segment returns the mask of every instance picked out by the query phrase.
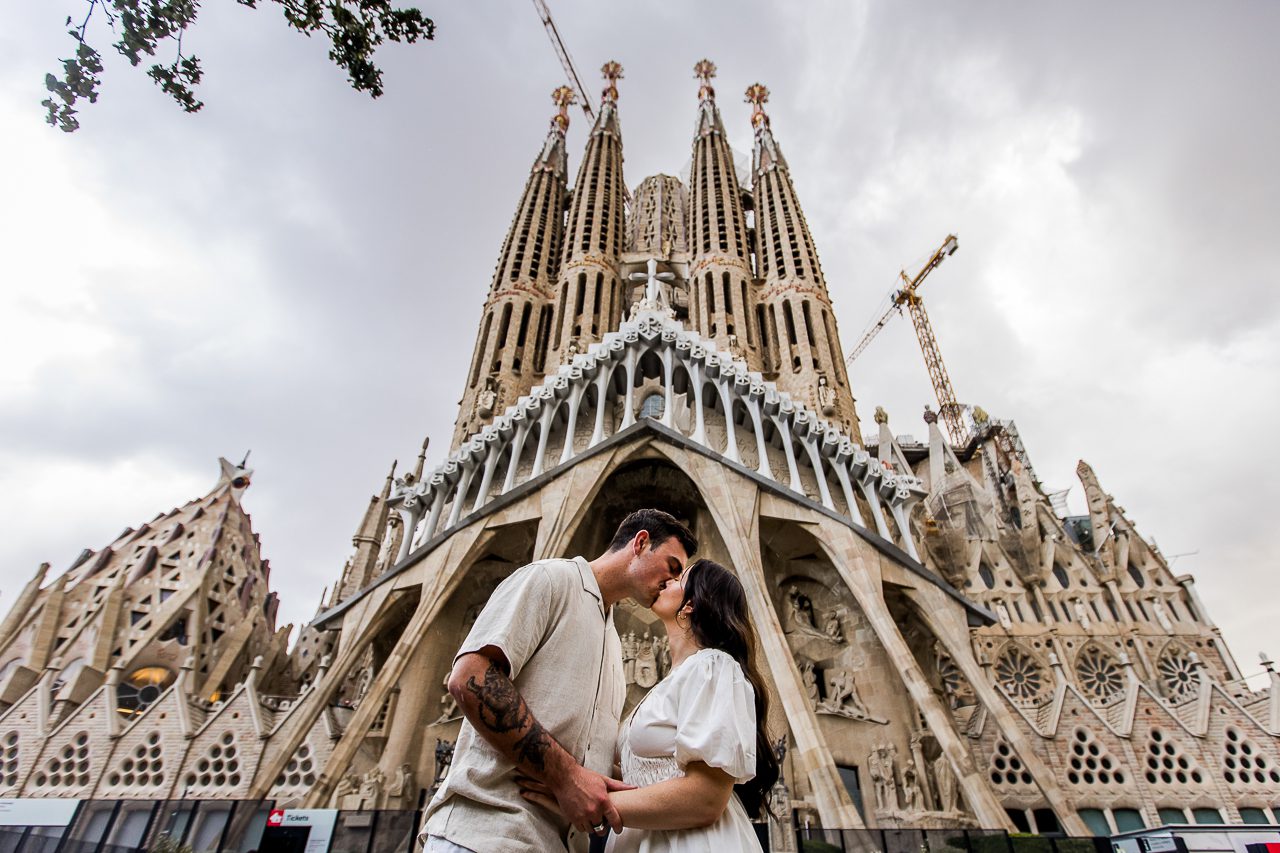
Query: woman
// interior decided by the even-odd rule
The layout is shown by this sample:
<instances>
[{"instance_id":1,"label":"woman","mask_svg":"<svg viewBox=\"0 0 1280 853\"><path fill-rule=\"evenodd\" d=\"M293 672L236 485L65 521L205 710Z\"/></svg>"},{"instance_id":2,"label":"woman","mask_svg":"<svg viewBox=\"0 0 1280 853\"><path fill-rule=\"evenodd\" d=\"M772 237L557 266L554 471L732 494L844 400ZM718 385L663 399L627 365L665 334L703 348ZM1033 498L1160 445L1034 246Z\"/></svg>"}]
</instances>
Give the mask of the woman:
<instances>
[{"instance_id":1,"label":"woman","mask_svg":"<svg viewBox=\"0 0 1280 853\"><path fill-rule=\"evenodd\" d=\"M669 582L651 608L665 625L672 662L671 672L644 697L620 731L618 746L623 781L642 787L610 794L626 828L610 839L606 850L615 853L730 853L761 849L749 818L760 814L766 795L778 778L777 761L764 728L767 712L767 693L755 665L755 635L747 616L745 592L737 578L720 564L703 559L687 568L680 581ZM526 799L553 809L556 801L541 789L525 789Z\"/></svg>"}]
</instances>

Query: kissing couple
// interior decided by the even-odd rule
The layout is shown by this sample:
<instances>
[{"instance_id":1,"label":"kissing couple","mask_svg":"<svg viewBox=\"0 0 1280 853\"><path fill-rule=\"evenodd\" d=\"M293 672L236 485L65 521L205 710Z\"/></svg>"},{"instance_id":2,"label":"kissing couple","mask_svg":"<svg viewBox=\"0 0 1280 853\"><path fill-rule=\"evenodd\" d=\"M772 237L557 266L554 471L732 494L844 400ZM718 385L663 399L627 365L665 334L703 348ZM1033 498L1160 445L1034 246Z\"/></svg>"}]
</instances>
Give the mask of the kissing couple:
<instances>
[{"instance_id":1,"label":"kissing couple","mask_svg":"<svg viewBox=\"0 0 1280 853\"><path fill-rule=\"evenodd\" d=\"M608 836L606 852L732 853L761 849L749 818L758 816L780 771L766 732L767 694L755 662L756 641L741 583L730 570L706 558L688 564L698 545L690 530L669 513L642 508L624 518L605 553L590 561L583 558L539 560L518 569L497 587L455 657L447 687L465 716L448 775L426 810L424 853L527 853L531 851L587 851L592 837ZM619 727L626 694L620 638L613 624L613 606L627 597L651 609L667 629L672 667Z\"/></svg>"}]
</instances>

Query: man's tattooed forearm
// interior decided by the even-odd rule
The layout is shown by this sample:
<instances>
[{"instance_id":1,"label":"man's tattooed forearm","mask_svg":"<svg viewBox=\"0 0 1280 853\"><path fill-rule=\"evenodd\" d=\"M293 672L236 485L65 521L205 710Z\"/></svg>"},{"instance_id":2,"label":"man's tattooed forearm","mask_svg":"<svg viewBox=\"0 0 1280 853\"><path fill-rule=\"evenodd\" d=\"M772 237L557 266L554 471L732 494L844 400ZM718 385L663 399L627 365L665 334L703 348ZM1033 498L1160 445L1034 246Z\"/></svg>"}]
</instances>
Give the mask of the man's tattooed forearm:
<instances>
[{"instance_id":1,"label":"man's tattooed forearm","mask_svg":"<svg viewBox=\"0 0 1280 853\"><path fill-rule=\"evenodd\" d=\"M537 721L533 720L532 725L529 730L514 746L516 755L527 764L539 771L545 771L545 765L546 757L551 748L552 738Z\"/></svg>"},{"instance_id":2,"label":"man's tattooed forearm","mask_svg":"<svg viewBox=\"0 0 1280 853\"><path fill-rule=\"evenodd\" d=\"M496 734L518 733L528 728L513 745L513 751L517 760L540 772L545 770L546 759L554 741L551 736L533 716L525 702L507 675L491 661L485 671L483 683L478 683L474 676L468 677L466 689L476 697L479 720L487 729Z\"/></svg>"},{"instance_id":3,"label":"man's tattooed forearm","mask_svg":"<svg viewBox=\"0 0 1280 853\"><path fill-rule=\"evenodd\" d=\"M477 710L481 720L494 733L505 733L522 729L528 725L531 717L526 704L511 681L494 663L490 662L485 672L483 684L478 684L474 676L468 677L466 688L477 698L478 704Z\"/></svg>"}]
</instances>

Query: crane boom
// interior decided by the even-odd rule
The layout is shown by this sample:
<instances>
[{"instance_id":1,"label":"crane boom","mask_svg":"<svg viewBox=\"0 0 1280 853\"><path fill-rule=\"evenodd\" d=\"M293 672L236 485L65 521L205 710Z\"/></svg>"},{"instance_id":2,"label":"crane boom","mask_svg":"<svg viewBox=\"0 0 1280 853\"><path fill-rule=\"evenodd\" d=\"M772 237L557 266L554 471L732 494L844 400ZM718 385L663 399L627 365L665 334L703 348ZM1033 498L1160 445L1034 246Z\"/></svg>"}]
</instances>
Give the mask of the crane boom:
<instances>
[{"instance_id":1,"label":"crane boom","mask_svg":"<svg viewBox=\"0 0 1280 853\"><path fill-rule=\"evenodd\" d=\"M535 8L547 32L551 42L568 80L578 96L582 108L589 121L594 122L595 117L590 98L581 82L571 59L554 23L549 10L544 0L533 0Z\"/></svg>"},{"instance_id":2,"label":"crane boom","mask_svg":"<svg viewBox=\"0 0 1280 853\"><path fill-rule=\"evenodd\" d=\"M869 329L847 358L847 364L851 364L867 347L888 322L895 311L900 312L904 304L908 309L948 434L953 446L961 446L968 441L968 431L962 419L962 408L957 399L921 298L917 292L928 274L958 249L957 237L949 234L943 244L934 252L921 270L911 279L903 270L900 275L904 285L892 295L890 306L874 325Z\"/></svg>"}]
</instances>

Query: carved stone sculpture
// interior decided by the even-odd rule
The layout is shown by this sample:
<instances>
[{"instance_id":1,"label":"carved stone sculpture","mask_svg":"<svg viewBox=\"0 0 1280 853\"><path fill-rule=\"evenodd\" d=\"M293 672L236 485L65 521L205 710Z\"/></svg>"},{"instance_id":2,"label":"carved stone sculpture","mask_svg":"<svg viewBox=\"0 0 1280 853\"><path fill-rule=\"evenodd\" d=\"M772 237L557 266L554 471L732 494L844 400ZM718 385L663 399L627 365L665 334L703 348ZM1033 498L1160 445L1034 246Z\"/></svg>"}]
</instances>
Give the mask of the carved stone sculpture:
<instances>
[{"instance_id":1,"label":"carved stone sculpture","mask_svg":"<svg viewBox=\"0 0 1280 853\"><path fill-rule=\"evenodd\" d=\"M635 671L635 683L644 688L651 688L658 682L659 678L658 670L654 647L654 642L648 630L646 630L640 639L636 648Z\"/></svg>"},{"instance_id":2,"label":"carved stone sculpture","mask_svg":"<svg viewBox=\"0 0 1280 853\"><path fill-rule=\"evenodd\" d=\"M819 376L818 380L816 397L819 409L823 415L829 417L835 414L836 410L836 395L834 390L829 385L826 376Z\"/></svg>"},{"instance_id":3,"label":"carved stone sculpture","mask_svg":"<svg viewBox=\"0 0 1280 853\"><path fill-rule=\"evenodd\" d=\"M485 386L476 396L476 414L481 417L490 417L495 409L498 397L498 384L495 378L491 376L486 378Z\"/></svg>"},{"instance_id":4,"label":"carved stone sculpture","mask_svg":"<svg viewBox=\"0 0 1280 853\"><path fill-rule=\"evenodd\" d=\"M444 692L440 700L441 712L440 716L435 720L435 724L444 724L461 718L458 704L448 689L448 680L447 676L444 682Z\"/></svg>"},{"instance_id":5,"label":"carved stone sculpture","mask_svg":"<svg viewBox=\"0 0 1280 853\"><path fill-rule=\"evenodd\" d=\"M806 695L809 700L811 705L816 709L819 705L820 699L819 691L815 669L812 661L805 660L800 665L800 672Z\"/></svg>"},{"instance_id":6,"label":"carved stone sculpture","mask_svg":"<svg viewBox=\"0 0 1280 853\"><path fill-rule=\"evenodd\" d=\"M630 684L635 682L635 662L638 644L636 634L632 631L620 636L622 652L624 678L626 683Z\"/></svg>"},{"instance_id":7,"label":"carved stone sculpture","mask_svg":"<svg viewBox=\"0 0 1280 853\"><path fill-rule=\"evenodd\" d=\"M826 699L819 705L819 710L830 713L857 719L867 718L869 714L857 693L853 673L849 669L839 667L830 669L826 673Z\"/></svg>"},{"instance_id":8,"label":"carved stone sculpture","mask_svg":"<svg viewBox=\"0 0 1280 853\"><path fill-rule=\"evenodd\" d=\"M432 784L433 791L439 787L446 777L452 762L454 747L453 741L446 740L437 738L437 745L435 749L435 777Z\"/></svg>"},{"instance_id":9,"label":"carved stone sculpture","mask_svg":"<svg viewBox=\"0 0 1280 853\"><path fill-rule=\"evenodd\" d=\"M953 812L957 810L957 781L946 754L941 754L932 764L934 781L939 803L938 807L941 812Z\"/></svg>"}]
</instances>

